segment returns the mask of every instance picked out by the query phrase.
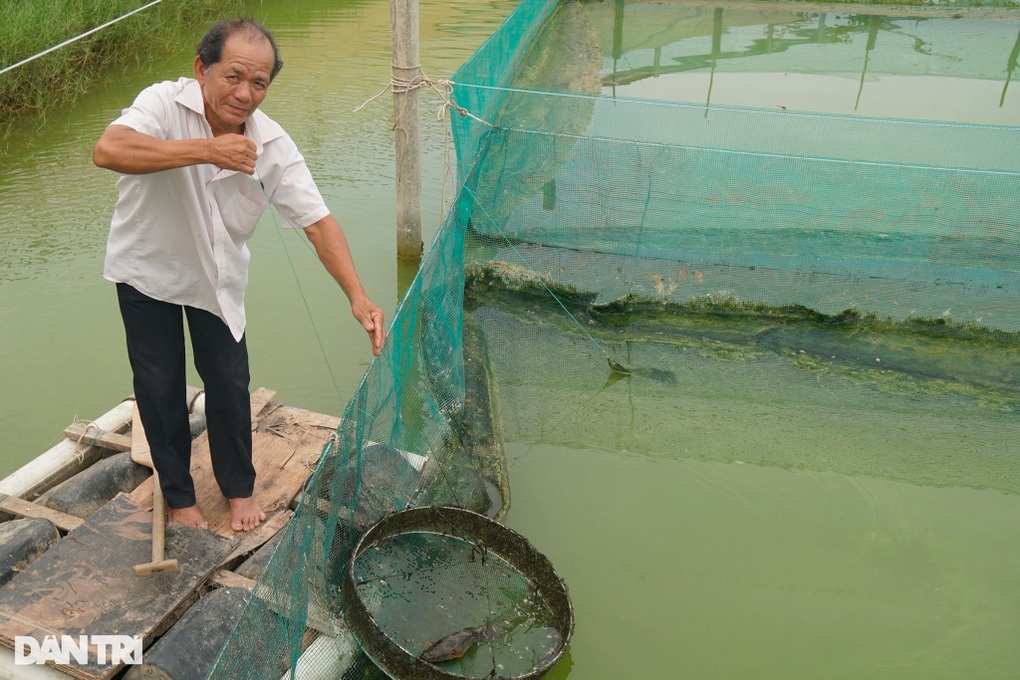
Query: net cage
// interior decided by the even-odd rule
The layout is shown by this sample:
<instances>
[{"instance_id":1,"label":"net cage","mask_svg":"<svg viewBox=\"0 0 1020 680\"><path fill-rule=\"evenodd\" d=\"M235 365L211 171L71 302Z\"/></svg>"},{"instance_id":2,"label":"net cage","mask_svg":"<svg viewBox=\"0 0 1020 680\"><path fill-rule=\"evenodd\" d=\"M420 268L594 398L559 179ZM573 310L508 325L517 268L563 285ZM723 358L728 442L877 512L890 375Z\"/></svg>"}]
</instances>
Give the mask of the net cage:
<instances>
[{"instance_id":1,"label":"net cage","mask_svg":"<svg viewBox=\"0 0 1020 680\"><path fill-rule=\"evenodd\" d=\"M1015 434L1020 404L1020 127L802 113L782 110L631 99L602 95L601 66L608 49L590 17L605 2L526 1L453 77L455 103L470 115L452 115L461 190L395 316L384 351L365 374L210 677L223 678L386 677L362 651L345 621L343 584L357 544L382 519L409 508L454 506L504 521L511 496L503 441L569 422L571 442L606 444L636 451L676 449L677 443L703 434L702 459L862 475L935 487L958 486L1020 494ZM793 446L743 430L738 440L724 438L738 423L704 426L679 406L710 398L701 385L709 374L758 415L774 408L817 409L815 439ZM843 430L849 440L866 430L871 444L848 451L832 444ZM419 650L442 631L421 629L411 647ZM776 387L789 383L802 390L799 402Z\"/></svg>"}]
</instances>

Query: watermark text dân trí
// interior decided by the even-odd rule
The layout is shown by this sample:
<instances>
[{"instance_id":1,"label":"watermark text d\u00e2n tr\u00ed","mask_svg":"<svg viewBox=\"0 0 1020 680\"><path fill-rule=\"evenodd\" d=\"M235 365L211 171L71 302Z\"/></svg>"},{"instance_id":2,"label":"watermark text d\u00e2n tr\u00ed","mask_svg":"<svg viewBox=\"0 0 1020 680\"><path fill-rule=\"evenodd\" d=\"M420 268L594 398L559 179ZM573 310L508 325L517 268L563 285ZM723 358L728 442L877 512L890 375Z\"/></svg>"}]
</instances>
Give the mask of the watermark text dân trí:
<instances>
[{"instance_id":1,"label":"watermark text d\u00e2n tr\u00ed","mask_svg":"<svg viewBox=\"0 0 1020 680\"><path fill-rule=\"evenodd\" d=\"M69 665L73 663L84 665L90 663L89 654L90 650L94 651L95 663L99 665L142 664L142 640L141 636L115 635L47 635L41 640L28 636L16 636L14 640L15 665L43 664L50 662L61 665Z\"/></svg>"}]
</instances>

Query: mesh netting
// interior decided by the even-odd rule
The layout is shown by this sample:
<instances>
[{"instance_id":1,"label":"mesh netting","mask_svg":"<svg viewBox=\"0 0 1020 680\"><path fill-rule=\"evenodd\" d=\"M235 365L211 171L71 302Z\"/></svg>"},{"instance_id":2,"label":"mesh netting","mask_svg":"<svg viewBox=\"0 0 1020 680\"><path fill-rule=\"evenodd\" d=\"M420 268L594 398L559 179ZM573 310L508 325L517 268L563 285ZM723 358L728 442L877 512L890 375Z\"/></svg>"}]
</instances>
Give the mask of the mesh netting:
<instances>
[{"instance_id":1,"label":"mesh netting","mask_svg":"<svg viewBox=\"0 0 1020 680\"><path fill-rule=\"evenodd\" d=\"M360 536L385 515L414 506L456 505L503 520L510 498L504 442L537 440L719 461L906 481L915 485L1020 492L1015 436L1020 400L1020 128L829 115L616 98L600 95L603 50L589 10L605 3L527 1L454 77L456 102L474 115L453 120L462 191L397 312L383 355L370 366L212 676L278 679L292 669L318 667L342 678L377 677L379 672L351 641L342 606L342 579ZM479 623L438 619L435 626L393 633L418 652L442 632ZM419 538L410 555L463 552L463 545L435 546Z\"/></svg>"}]
</instances>

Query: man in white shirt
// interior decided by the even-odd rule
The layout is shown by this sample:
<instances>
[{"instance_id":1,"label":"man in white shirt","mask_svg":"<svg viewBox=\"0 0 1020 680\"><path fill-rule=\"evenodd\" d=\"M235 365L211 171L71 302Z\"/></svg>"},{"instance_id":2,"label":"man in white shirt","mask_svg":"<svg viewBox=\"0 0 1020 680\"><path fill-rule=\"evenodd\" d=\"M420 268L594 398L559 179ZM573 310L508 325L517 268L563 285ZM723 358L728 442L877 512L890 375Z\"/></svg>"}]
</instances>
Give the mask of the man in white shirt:
<instances>
[{"instance_id":1,"label":"man in white shirt","mask_svg":"<svg viewBox=\"0 0 1020 680\"><path fill-rule=\"evenodd\" d=\"M370 301L360 282L345 236L323 200L299 151L284 130L258 109L282 64L270 31L250 19L215 23L199 44L192 78L151 85L105 131L94 148L95 165L119 172L119 195L109 234L104 276L117 284L137 403L172 520L200 528L207 525L196 502L190 471L191 446L185 392L185 356L183 316L187 316L195 363L205 387L208 432L215 478L230 504L232 528L249 532L266 519L261 506L253 496L255 476L251 455L248 357L244 333L244 303L249 255L246 243L269 202L273 202L290 227L303 228L326 269L348 296L354 316L370 336L373 353L379 355L385 336L382 311Z\"/></svg>"}]
</instances>

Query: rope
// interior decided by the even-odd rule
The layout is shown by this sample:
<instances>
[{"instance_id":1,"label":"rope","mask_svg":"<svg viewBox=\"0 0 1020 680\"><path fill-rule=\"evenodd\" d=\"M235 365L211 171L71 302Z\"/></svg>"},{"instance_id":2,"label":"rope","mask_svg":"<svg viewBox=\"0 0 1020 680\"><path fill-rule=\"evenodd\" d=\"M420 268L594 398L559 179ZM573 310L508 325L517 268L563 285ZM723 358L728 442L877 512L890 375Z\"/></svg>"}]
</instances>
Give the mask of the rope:
<instances>
[{"instance_id":1,"label":"rope","mask_svg":"<svg viewBox=\"0 0 1020 680\"><path fill-rule=\"evenodd\" d=\"M282 226L276 215L273 207L267 206L268 211L272 217L295 282L300 296L306 310L311 327L316 340L328 374L332 382L339 404L343 403L342 395L334 373L331 366L323 341L316 326L313 314L303 290L296 268L284 238ZM272 204L272 198L266 191L259 174L256 169L255 175L269 204Z\"/></svg>"},{"instance_id":2,"label":"rope","mask_svg":"<svg viewBox=\"0 0 1020 680\"><path fill-rule=\"evenodd\" d=\"M84 426L83 432L76 441L72 452L79 464L84 463L85 451L98 443L98 438L107 433L103 430L92 420L79 420L76 415L72 424L79 424ZM90 431L94 427L97 433L89 439L92 441L86 441ZM80 448L84 441L86 445L84 451Z\"/></svg>"},{"instance_id":3,"label":"rope","mask_svg":"<svg viewBox=\"0 0 1020 680\"><path fill-rule=\"evenodd\" d=\"M142 11L161 2L163 0L151 0L153 1L145 5L72 38L18 62L0 69L0 75L5 73L70 44L120 21L132 15Z\"/></svg>"},{"instance_id":4,"label":"rope","mask_svg":"<svg viewBox=\"0 0 1020 680\"><path fill-rule=\"evenodd\" d=\"M454 109L463 117L468 117L491 128L496 128L492 124L477 116L455 102L453 95L454 82L446 79L434 80L427 76L419 65L405 68L392 63L390 69L403 71L414 70L418 72L412 79L403 79L392 75L390 82L380 91L352 110L355 114L388 92L396 94L409 92L416 89L428 88L434 91L443 102L437 111L436 118L441 122L447 120L449 109ZM450 151L451 143L449 126L444 126L444 169L442 181L439 222L443 222L446 216L447 207L452 200L447 191L447 180L452 178L454 174L450 160Z\"/></svg>"},{"instance_id":5,"label":"rope","mask_svg":"<svg viewBox=\"0 0 1020 680\"><path fill-rule=\"evenodd\" d=\"M453 99L452 94L454 82L446 79L434 80L428 77L419 66L409 67L400 67L396 65L390 65L393 70L417 70L417 75L410 79L403 79L396 76L391 76L391 81L381 91L364 102L352 111L356 113L378 98L391 91L395 94L405 93L422 88L430 88L442 99L443 103L437 111L437 120L441 121L446 120L448 109L454 109L462 116L470 118L489 127L494 127L492 124L474 115L465 108L458 105Z\"/></svg>"}]
</instances>

